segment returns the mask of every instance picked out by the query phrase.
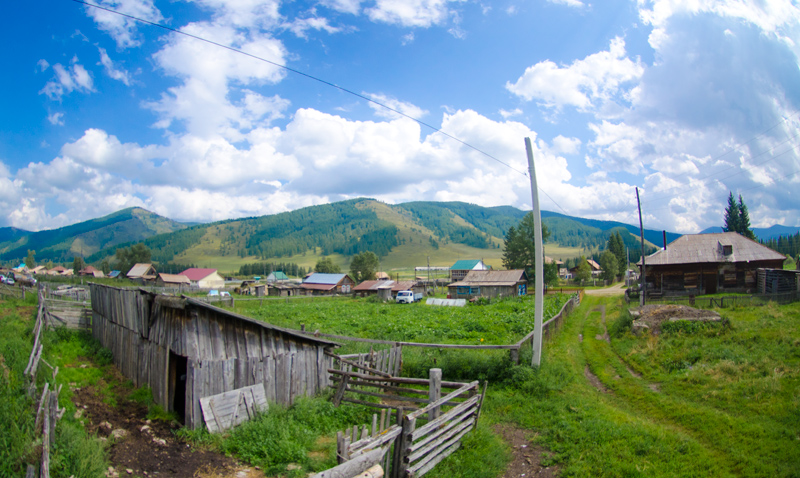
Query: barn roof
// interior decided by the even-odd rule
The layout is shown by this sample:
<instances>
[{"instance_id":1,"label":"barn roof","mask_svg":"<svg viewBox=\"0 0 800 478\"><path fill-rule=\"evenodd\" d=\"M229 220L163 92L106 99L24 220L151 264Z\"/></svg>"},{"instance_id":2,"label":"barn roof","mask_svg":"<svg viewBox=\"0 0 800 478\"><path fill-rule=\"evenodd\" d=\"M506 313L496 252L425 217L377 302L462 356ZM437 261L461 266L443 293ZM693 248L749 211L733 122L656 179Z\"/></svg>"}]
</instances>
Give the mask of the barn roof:
<instances>
[{"instance_id":1,"label":"barn roof","mask_svg":"<svg viewBox=\"0 0 800 478\"><path fill-rule=\"evenodd\" d=\"M341 344L320 338L291 329L276 326L265 322L241 315L225 309L220 308L191 297L185 297L184 299L188 304L213 311L221 315L228 316L235 319L251 323L267 329L275 330L294 337L309 341L337 347ZM173 300L173 297L163 296L156 297L166 297Z\"/></svg>"},{"instance_id":2,"label":"barn roof","mask_svg":"<svg viewBox=\"0 0 800 478\"><path fill-rule=\"evenodd\" d=\"M187 276L179 274L173 274L159 273L158 276L164 283L179 284L183 284L190 285L190 280Z\"/></svg>"},{"instance_id":3,"label":"barn roof","mask_svg":"<svg viewBox=\"0 0 800 478\"><path fill-rule=\"evenodd\" d=\"M354 287L353 290L354 292L375 291L382 289L391 289L395 281L385 280L367 280L369 281L364 281L360 284Z\"/></svg>"},{"instance_id":4,"label":"barn roof","mask_svg":"<svg viewBox=\"0 0 800 478\"><path fill-rule=\"evenodd\" d=\"M521 282L528 282L527 275L523 269L518 270L490 271L470 271L463 280L449 284L448 287L467 286L514 286Z\"/></svg>"},{"instance_id":5,"label":"barn roof","mask_svg":"<svg viewBox=\"0 0 800 478\"><path fill-rule=\"evenodd\" d=\"M338 284L347 275L342 273L337 274L325 273L314 273L304 280L304 284L311 284L334 285Z\"/></svg>"},{"instance_id":6,"label":"barn roof","mask_svg":"<svg viewBox=\"0 0 800 478\"><path fill-rule=\"evenodd\" d=\"M785 256L759 243L734 232L685 235L668 244L666 248L658 251L646 258L646 266L702 263L736 263L756 261L779 260L784 260Z\"/></svg>"},{"instance_id":7,"label":"barn roof","mask_svg":"<svg viewBox=\"0 0 800 478\"><path fill-rule=\"evenodd\" d=\"M190 268L180 273L180 275L183 275L189 278L190 281L198 281L202 280L211 275L217 272L217 269L207 268Z\"/></svg>"},{"instance_id":8,"label":"barn roof","mask_svg":"<svg viewBox=\"0 0 800 478\"><path fill-rule=\"evenodd\" d=\"M480 264L482 264L482 260L459 260L451 266L450 270L472 270Z\"/></svg>"},{"instance_id":9,"label":"barn roof","mask_svg":"<svg viewBox=\"0 0 800 478\"><path fill-rule=\"evenodd\" d=\"M126 276L130 278L145 277L152 275L152 277L155 277L155 270L151 264L147 263L136 263L130 270L126 275ZM152 274L148 274L149 271Z\"/></svg>"}]
</instances>

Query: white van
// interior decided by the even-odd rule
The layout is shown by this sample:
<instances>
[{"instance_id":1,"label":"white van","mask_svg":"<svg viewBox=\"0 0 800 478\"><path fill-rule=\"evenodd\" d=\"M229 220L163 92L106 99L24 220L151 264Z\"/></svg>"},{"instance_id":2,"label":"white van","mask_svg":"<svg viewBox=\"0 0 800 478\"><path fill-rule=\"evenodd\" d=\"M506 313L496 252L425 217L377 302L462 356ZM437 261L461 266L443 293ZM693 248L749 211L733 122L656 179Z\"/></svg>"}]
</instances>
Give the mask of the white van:
<instances>
[{"instance_id":1,"label":"white van","mask_svg":"<svg viewBox=\"0 0 800 478\"><path fill-rule=\"evenodd\" d=\"M409 290L407 291L398 291L396 298L396 303L413 303L415 300L415 296L413 292Z\"/></svg>"}]
</instances>

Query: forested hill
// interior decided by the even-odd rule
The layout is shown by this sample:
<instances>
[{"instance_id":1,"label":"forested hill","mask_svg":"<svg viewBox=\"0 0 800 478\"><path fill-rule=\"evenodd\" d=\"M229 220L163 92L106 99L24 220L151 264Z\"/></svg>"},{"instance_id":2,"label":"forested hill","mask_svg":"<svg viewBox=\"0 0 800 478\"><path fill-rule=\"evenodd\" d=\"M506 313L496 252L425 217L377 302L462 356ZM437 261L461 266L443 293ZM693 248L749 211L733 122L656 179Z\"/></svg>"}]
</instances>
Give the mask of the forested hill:
<instances>
[{"instance_id":1,"label":"forested hill","mask_svg":"<svg viewBox=\"0 0 800 478\"><path fill-rule=\"evenodd\" d=\"M459 202L413 202L391 205L370 199L359 198L335 203L309 207L279 214L230 220L187 227L138 208L127 209L105 217L55 230L30 233L0 244L0 258L6 261L25 258L28 249L36 250L36 261L66 262L81 254L90 264L114 257L115 249L142 242L151 249L153 262L210 263L241 264L309 255L314 256L337 255L345 258L369 250L384 258L398 256L386 262L402 262L404 258L421 253L434 257L439 254L442 260L467 256L500 258L504 234L512 226L516 226L527 212L508 206L490 208ZM548 243L574 249L574 254L603 248L610 234L621 230L624 243L633 249L638 248L638 236L629 233L634 226L614 222L591 220L542 211L543 220L551 234ZM661 245L661 231L645 231L646 240ZM669 238L678 236L668 233Z\"/></svg>"},{"instance_id":2,"label":"forested hill","mask_svg":"<svg viewBox=\"0 0 800 478\"><path fill-rule=\"evenodd\" d=\"M27 256L28 250L36 251L35 260L40 263L45 261L62 262L70 261L77 256L85 257L105 248L112 248L118 244L139 242L154 235L168 233L185 228L187 226L140 208L127 208L104 217L87 221L56 229L34 232L15 230L13 234L3 234L0 238L0 260L6 261L21 260Z\"/></svg>"}]
</instances>

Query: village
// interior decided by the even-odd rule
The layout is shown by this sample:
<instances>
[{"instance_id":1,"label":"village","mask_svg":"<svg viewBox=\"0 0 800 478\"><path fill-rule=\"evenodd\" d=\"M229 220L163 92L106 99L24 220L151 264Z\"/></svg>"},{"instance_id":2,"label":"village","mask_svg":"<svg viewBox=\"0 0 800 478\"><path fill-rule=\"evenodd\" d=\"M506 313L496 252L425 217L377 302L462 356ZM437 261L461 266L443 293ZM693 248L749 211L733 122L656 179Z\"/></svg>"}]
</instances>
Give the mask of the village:
<instances>
[{"instance_id":1,"label":"village","mask_svg":"<svg viewBox=\"0 0 800 478\"><path fill-rule=\"evenodd\" d=\"M20 266L2 273L6 285L40 300L35 333L36 341L51 328L87 330L109 353L116 368L136 389L144 387L152 396L153 403L172 415L173 425L223 435L276 406L292 407L300 398L327 395L336 406L346 402L375 410L371 423L340 432L336 440L338 466L309 476L423 476L454 451L477 424L488 383L433 366L422 374L410 351L417 347L495 355L491 360L510 359L512 366L526 363L534 330L506 342L498 337L473 344L447 341L433 342L343 333L304 323L292 327L249 316L255 310L271 310L271 300L289 307L298 300L359 300L371 304L390 304L403 314L424 321L425 309L473 307L529 297L533 285L525 270L495 270L480 260L458 260L449 267L415 267L416 280L394 280L384 271L358 283L348 273L311 273L293 280L280 271L242 280L223 277L212 268L190 268L178 274L159 273L152 263L136 263L124 275L114 270L109 277L89 265L79 270ZM624 298L633 309L641 299L631 331L639 335L659 332L666 309L684 320L719 320L719 314L691 309L706 300L707 308L768 302L794 303L800 295L800 269L785 256L735 232L682 236L644 259L645 288L638 283L638 275L630 270L606 283L596 261L585 261L592 270L590 282L569 280L578 270L559 270L560 283L547 288L559 310L547 317L543 333L548 342L564 327L574 309L591 296ZM125 439L131 430L100 427L93 419L88 428L114 436L113 450L166 446L168 437ZM129 473L158 473L159 466L129 459L109 468L105 475L118 477L123 466ZM26 375L35 377L43 346L34 344ZM607 385L587 369L586 376L599 392L608 393ZM55 400L49 425L52 429L65 410ZM79 284L48 284L48 276L70 277ZM414 429L443 429L429 438ZM75 389L74 400L94 401ZM125 277L127 286L114 286L114 277ZM39 403L48 403L48 380ZM142 415L140 429L151 428ZM545 263L558 266L556 261L546 257ZM40 404L40 414L46 415L48 409ZM411 305L403 305L406 291ZM409 398L421 392L426 398Z\"/></svg>"}]
</instances>

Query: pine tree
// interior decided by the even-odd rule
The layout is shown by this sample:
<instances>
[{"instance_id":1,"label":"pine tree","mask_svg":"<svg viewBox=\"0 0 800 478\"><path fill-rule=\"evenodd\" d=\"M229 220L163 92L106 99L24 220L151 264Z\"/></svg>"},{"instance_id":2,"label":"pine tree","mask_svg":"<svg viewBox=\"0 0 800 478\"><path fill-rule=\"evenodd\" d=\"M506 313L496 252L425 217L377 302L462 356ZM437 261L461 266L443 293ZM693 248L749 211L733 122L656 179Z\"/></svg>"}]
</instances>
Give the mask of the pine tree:
<instances>
[{"instance_id":1,"label":"pine tree","mask_svg":"<svg viewBox=\"0 0 800 478\"><path fill-rule=\"evenodd\" d=\"M728 204L724 213L724 222L723 231L728 232L740 232L739 224L740 216L739 206L734 198L732 192L729 192Z\"/></svg>"},{"instance_id":2,"label":"pine tree","mask_svg":"<svg viewBox=\"0 0 800 478\"><path fill-rule=\"evenodd\" d=\"M744 203L741 193L738 198L738 208L739 212L738 219L738 227L737 232L746 237L750 239L755 240L756 238L754 232L751 230L749 216L747 207Z\"/></svg>"}]
</instances>

